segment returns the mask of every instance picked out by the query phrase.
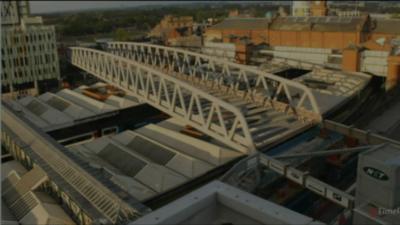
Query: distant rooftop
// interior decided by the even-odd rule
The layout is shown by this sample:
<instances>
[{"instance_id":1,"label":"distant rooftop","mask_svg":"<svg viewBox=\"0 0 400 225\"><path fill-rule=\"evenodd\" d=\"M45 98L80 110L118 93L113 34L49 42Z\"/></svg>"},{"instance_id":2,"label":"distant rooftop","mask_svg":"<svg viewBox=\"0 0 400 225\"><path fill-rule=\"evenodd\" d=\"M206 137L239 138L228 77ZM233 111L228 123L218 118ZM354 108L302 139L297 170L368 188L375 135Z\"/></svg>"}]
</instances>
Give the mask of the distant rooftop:
<instances>
[{"instance_id":1,"label":"distant rooftop","mask_svg":"<svg viewBox=\"0 0 400 225\"><path fill-rule=\"evenodd\" d=\"M275 19L271 25L271 29L278 30L282 30L299 31L303 30L324 31L340 32L351 31L357 31L361 30L364 23L364 17L340 17L334 16L312 17L299 17L290 16L286 17L279 17Z\"/></svg>"},{"instance_id":2,"label":"distant rooftop","mask_svg":"<svg viewBox=\"0 0 400 225\"><path fill-rule=\"evenodd\" d=\"M261 66L262 70L274 73L292 68L306 69L306 70L310 69L311 71L292 80L294 80L304 84L310 88L314 94L314 95L322 113L327 113L343 104L366 86L370 80L370 76L360 73L349 73L344 71L319 68L313 69L301 67L308 63L301 63L296 60L285 62L278 58L272 60L272 61Z\"/></svg>"},{"instance_id":3,"label":"distant rooftop","mask_svg":"<svg viewBox=\"0 0 400 225\"><path fill-rule=\"evenodd\" d=\"M211 27L210 29L246 29L244 30L253 29L264 29L283 30L298 31L305 30L322 31L327 31L340 32L361 30L364 24L365 18L361 16L357 17L320 16L302 17L290 16L285 17L278 17L274 19L262 18L228 18L221 22Z\"/></svg>"},{"instance_id":4,"label":"distant rooftop","mask_svg":"<svg viewBox=\"0 0 400 225\"><path fill-rule=\"evenodd\" d=\"M378 33L393 34L400 35L400 19L377 19L377 25L375 29L373 31L374 33Z\"/></svg>"},{"instance_id":5,"label":"distant rooftop","mask_svg":"<svg viewBox=\"0 0 400 225\"><path fill-rule=\"evenodd\" d=\"M228 18L217 24L211 27L211 29L261 29L267 29L269 24L272 20L265 18Z\"/></svg>"}]
</instances>

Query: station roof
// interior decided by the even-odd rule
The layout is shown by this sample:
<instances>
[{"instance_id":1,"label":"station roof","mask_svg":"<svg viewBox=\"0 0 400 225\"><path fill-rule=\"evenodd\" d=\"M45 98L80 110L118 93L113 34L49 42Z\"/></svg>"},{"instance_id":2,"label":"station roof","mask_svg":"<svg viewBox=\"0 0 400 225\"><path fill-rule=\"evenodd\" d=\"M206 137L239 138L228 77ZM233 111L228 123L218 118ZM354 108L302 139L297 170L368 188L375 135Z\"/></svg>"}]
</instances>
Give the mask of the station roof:
<instances>
[{"instance_id":1,"label":"station roof","mask_svg":"<svg viewBox=\"0 0 400 225\"><path fill-rule=\"evenodd\" d=\"M283 71L290 69L301 69L310 70L310 71L300 76L293 79L293 80L308 86L314 94L316 101L322 114L328 113L336 109L349 100L357 93L362 90L367 85L371 78L370 76L362 73L352 73L339 70L324 69L323 66L312 68L312 64L303 63L296 60L290 60L285 62L278 58L274 58L273 60L260 66L262 70L272 73ZM292 90L291 93L295 94L297 90Z\"/></svg>"},{"instance_id":2,"label":"station roof","mask_svg":"<svg viewBox=\"0 0 400 225\"><path fill-rule=\"evenodd\" d=\"M367 85L371 78L370 76L359 73L347 73L343 71L329 70L319 69L321 70L315 70L309 73L294 79L297 81L304 84L309 87L310 87L320 107L321 113L327 113L331 112L339 107L352 98L356 94L362 90Z\"/></svg>"},{"instance_id":3,"label":"station roof","mask_svg":"<svg viewBox=\"0 0 400 225\"><path fill-rule=\"evenodd\" d=\"M117 185L108 181L106 171L98 170L89 166L66 148L58 143L42 130L36 126L26 118L18 116L18 112L15 112L9 105L5 104L2 108L2 129L19 147L24 149L24 151L35 164L42 168L45 168L48 179L52 181L59 187L80 207L84 209L89 217L94 218L111 223L117 219L118 215L129 215L133 217L137 216L150 210ZM96 180L97 175L102 178Z\"/></svg>"},{"instance_id":4,"label":"station roof","mask_svg":"<svg viewBox=\"0 0 400 225\"><path fill-rule=\"evenodd\" d=\"M251 194L219 181L214 181L180 198L171 203L156 210L130 223L130 225L139 224L231 224L316 224L324 224L279 205Z\"/></svg>"},{"instance_id":5,"label":"station roof","mask_svg":"<svg viewBox=\"0 0 400 225\"><path fill-rule=\"evenodd\" d=\"M140 104L138 100L133 96L127 94L123 96L109 95L102 101L85 95L84 90L89 88L97 90L105 87L107 85L103 83L97 83L89 87L87 86L82 86L74 90L67 89L63 89L55 93L47 92L36 97L29 96L9 102L13 108L20 112L22 116L26 118L43 130L48 131L72 125L80 120L86 119L113 112Z\"/></svg>"},{"instance_id":6,"label":"station roof","mask_svg":"<svg viewBox=\"0 0 400 225\"><path fill-rule=\"evenodd\" d=\"M129 130L113 136L103 137L90 142L70 146L71 151L74 152L93 166L97 168L102 168L108 171L112 174L111 180L115 183L119 185L137 199L143 201L172 189L200 176L215 168L228 162L242 155L242 154L233 150L218 146L175 131L173 131L158 125L151 124L134 131Z\"/></svg>"},{"instance_id":7,"label":"station roof","mask_svg":"<svg viewBox=\"0 0 400 225\"><path fill-rule=\"evenodd\" d=\"M10 221L20 224L75 224L58 203L47 194L35 189L47 179L45 173L38 167L34 167L32 170L28 171L24 168L18 162L13 160L2 164L1 167L3 176L1 177L2 185L2 222L8 223Z\"/></svg>"},{"instance_id":8,"label":"station roof","mask_svg":"<svg viewBox=\"0 0 400 225\"><path fill-rule=\"evenodd\" d=\"M309 87L312 91L320 107L321 113L325 113L335 109L341 105L352 97L366 86L371 78L370 76L359 73L347 73L342 71L332 70L327 70L321 69L319 70L315 70L302 76L293 79Z\"/></svg>"},{"instance_id":9,"label":"station roof","mask_svg":"<svg viewBox=\"0 0 400 225\"><path fill-rule=\"evenodd\" d=\"M268 26L271 21L270 19L264 18L229 18L211 27L210 29L242 29L246 30L253 29L268 29Z\"/></svg>"},{"instance_id":10,"label":"station roof","mask_svg":"<svg viewBox=\"0 0 400 225\"><path fill-rule=\"evenodd\" d=\"M340 17L334 16L312 17L296 17L290 16L288 17L279 17L275 19L271 25L270 29L275 30L300 31L304 31L308 30L326 32L326 31L333 32L351 32L360 31L364 24L365 18L363 17Z\"/></svg>"}]
</instances>

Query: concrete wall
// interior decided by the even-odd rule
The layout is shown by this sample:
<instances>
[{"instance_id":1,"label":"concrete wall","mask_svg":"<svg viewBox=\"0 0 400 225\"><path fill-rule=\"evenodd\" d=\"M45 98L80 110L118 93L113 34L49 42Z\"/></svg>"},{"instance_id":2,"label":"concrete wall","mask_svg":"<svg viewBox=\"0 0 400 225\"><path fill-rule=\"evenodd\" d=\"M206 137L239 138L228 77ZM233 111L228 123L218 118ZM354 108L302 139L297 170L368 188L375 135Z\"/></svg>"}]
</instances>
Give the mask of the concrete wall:
<instances>
[{"instance_id":1,"label":"concrete wall","mask_svg":"<svg viewBox=\"0 0 400 225\"><path fill-rule=\"evenodd\" d=\"M324 64L328 62L328 57L332 54L332 50L330 49L310 48L298 47L276 46L275 46L273 50L267 51L264 50L263 52L272 54L274 57L285 58L303 61L306 62L318 64Z\"/></svg>"},{"instance_id":2,"label":"concrete wall","mask_svg":"<svg viewBox=\"0 0 400 225\"><path fill-rule=\"evenodd\" d=\"M228 43L208 42L204 42L204 45L201 51L202 53L213 56L221 57L228 60L233 61L235 60L235 54L236 48L234 43Z\"/></svg>"},{"instance_id":3,"label":"concrete wall","mask_svg":"<svg viewBox=\"0 0 400 225\"><path fill-rule=\"evenodd\" d=\"M373 73L374 75L381 76L386 76L387 74L387 68L388 64L387 62L387 58L389 54L387 51L374 51L366 50L361 53L360 60L360 71Z\"/></svg>"}]
</instances>

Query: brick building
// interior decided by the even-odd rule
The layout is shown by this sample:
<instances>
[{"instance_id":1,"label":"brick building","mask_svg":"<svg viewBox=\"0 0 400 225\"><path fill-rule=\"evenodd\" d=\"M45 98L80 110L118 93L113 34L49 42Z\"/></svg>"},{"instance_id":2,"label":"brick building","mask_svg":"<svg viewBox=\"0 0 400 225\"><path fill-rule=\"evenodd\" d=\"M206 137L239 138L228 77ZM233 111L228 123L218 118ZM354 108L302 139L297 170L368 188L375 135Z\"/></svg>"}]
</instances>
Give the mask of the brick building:
<instances>
[{"instance_id":1,"label":"brick building","mask_svg":"<svg viewBox=\"0 0 400 225\"><path fill-rule=\"evenodd\" d=\"M219 39L225 42L230 42L230 37L247 37L254 44L266 43L272 46L294 46L299 47L322 48L342 49L346 47L350 44L359 44L366 41L370 32L370 20L368 16L343 18L332 16L327 16L323 17L278 17L273 19L259 18L234 18L227 19L211 27L206 31L205 40Z\"/></svg>"},{"instance_id":2,"label":"brick building","mask_svg":"<svg viewBox=\"0 0 400 225\"><path fill-rule=\"evenodd\" d=\"M205 36L205 41L210 41L215 39L220 40L224 42L231 42L235 39L240 38L247 38L251 40L254 44L267 43L268 41L268 27L272 20L265 18L229 18L207 29Z\"/></svg>"},{"instance_id":3,"label":"brick building","mask_svg":"<svg viewBox=\"0 0 400 225\"><path fill-rule=\"evenodd\" d=\"M189 16L176 17L171 15L167 15L161 20L159 24L158 24L150 31L149 36L155 38L161 39L166 45L168 41L168 40L175 39L179 37L192 35L193 31L193 17Z\"/></svg>"},{"instance_id":4,"label":"brick building","mask_svg":"<svg viewBox=\"0 0 400 225\"><path fill-rule=\"evenodd\" d=\"M370 40L375 40L383 37L387 39L391 39L397 36L400 36L400 19L378 19L373 21L373 25L374 29L372 30Z\"/></svg>"},{"instance_id":5,"label":"brick building","mask_svg":"<svg viewBox=\"0 0 400 225\"><path fill-rule=\"evenodd\" d=\"M367 40L367 35L369 31L368 21L368 17L359 17L343 18L330 16L328 17L281 17L277 18L270 24L268 32L268 43L273 46L290 46L316 48L321 48L342 49L346 47L350 44L359 44Z\"/></svg>"},{"instance_id":6,"label":"brick building","mask_svg":"<svg viewBox=\"0 0 400 225\"><path fill-rule=\"evenodd\" d=\"M302 56L296 60L310 60L322 51L326 50L331 53L324 55L330 64L330 58L337 57L340 53L341 63L337 65L345 70L367 72L387 78L387 84L388 90L400 81L400 65L399 52L398 50L400 41L400 20L390 19L373 19L368 15L354 17L323 16L285 17L275 17L271 19L263 18L229 18L209 28L205 34L205 40L208 41L218 40L224 43L237 43L238 40L246 40L252 45L266 44L270 46L271 51L278 53L280 47L287 47L292 49L290 51ZM243 52L240 61L245 63L250 54ZM246 51L251 48L242 48L241 50Z\"/></svg>"}]
</instances>

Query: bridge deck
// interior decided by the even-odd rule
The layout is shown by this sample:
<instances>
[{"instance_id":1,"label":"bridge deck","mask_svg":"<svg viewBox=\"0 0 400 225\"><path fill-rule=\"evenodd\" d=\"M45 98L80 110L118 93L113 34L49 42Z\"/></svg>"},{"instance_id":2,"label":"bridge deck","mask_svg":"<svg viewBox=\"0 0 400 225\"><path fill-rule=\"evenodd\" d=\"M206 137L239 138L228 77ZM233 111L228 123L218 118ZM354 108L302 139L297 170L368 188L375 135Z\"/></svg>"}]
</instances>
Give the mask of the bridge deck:
<instances>
[{"instance_id":1,"label":"bridge deck","mask_svg":"<svg viewBox=\"0 0 400 225\"><path fill-rule=\"evenodd\" d=\"M177 73L169 73L169 74L194 86L218 98L223 100L236 107L240 108L246 121L247 122L252 139L257 149L262 149L273 143L281 141L310 127L312 123L308 121L304 121L300 120L293 115L278 111L269 105L262 105L258 104L253 101L246 100L243 98L227 92L219 88L211 87L201 82L195 81L184 75L180 75ZM210 108L204 105L207 113ZM189 99L187 99L185 104L189 104ZM226 119L230 115L223 115Z\"/></svg>"}]
</instances>

